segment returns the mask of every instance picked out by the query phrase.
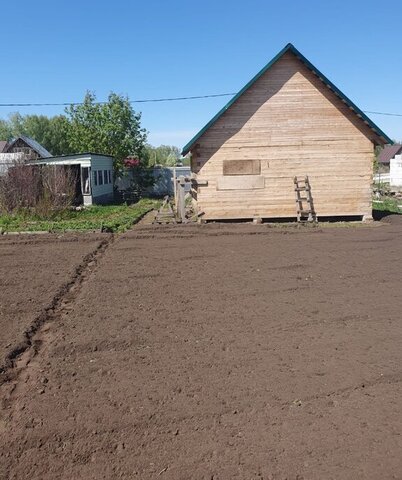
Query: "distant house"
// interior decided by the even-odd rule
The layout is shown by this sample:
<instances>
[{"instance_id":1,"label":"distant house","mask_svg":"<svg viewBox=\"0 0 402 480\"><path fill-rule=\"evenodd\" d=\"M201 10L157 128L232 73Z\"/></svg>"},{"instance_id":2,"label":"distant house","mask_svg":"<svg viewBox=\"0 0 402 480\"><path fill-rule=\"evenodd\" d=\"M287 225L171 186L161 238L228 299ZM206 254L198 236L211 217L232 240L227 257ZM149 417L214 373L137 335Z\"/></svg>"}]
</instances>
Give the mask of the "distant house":
<instances>
[{"instance_id":1,"label":"distant house","mask_svg":"<svg viewBox=\"0 0 402 480\"><path fill-rule=\"evenodd\" d=\"M385 166L389 167L390 165L390 160L394 158L397 154L398 155L402 153L402 145L400 144L396 144L392 145L387 145L383 148L379 154L378 159L378 163Z\"/></svg>"},{"instance_id":2,"label":"distant house","mask_svg":"<svg viewBox=\"0 0 402 480\"><path fill-rule=\"evenodd\" d=\"M21 153L25 160L32 160L49 157L53 155L36 141L29 137L25 136L20 136L15 139L6 145L1 153Z\"/></svg>"},{"instance_id":3,"label":"distant house","mask_svg":"<svg viewBox=\"0 0 402 480\"><path fill-rule=\"evenodd\" d=\"M51 155L52 154L36 141L29 137L25 136L19 136L10 142L4 141L0 141L0 175L4 174L17 162L25 162L53 156Z\"/></svg>"}]
</instances>

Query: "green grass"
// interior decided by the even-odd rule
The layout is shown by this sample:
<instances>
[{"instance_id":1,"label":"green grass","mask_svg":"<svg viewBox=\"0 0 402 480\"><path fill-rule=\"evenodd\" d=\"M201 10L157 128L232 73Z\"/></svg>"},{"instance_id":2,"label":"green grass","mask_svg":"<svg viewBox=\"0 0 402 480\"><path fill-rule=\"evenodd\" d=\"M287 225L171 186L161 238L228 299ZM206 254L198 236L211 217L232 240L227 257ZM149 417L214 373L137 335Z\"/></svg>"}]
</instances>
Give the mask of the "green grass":
<instances>
[{"instance_id":1,"label":"green grass","mask_svg":"<svg viewBox=\"0 0 402 480\"><path fill-rule=\"evenodd\" d=\"M398 205L402 205L402 200L384 196L385 197L381 197L381 199L377 200L373 200L373 210L376 211L385 211L402 214L402 208L399 208Z\"/></svg>"},{"instance_id":2,"label":"green grass","mask_svg":"<svg viewBox=\"0 0 402 480\"><path fill-rule=\"evenodd\" d=\"M103 228L113 232L123 232L132 226L139 218L152 209L158 207L160 202L149 199L141 199L138 203L131 205L101 205L88 207L80 211L70 210L55 213L49 218L42 218L39 216L25 212L13 215L0 215L0 230L4 232L37 231L44 231L57 232L69 230L84 231L99 230Z\"/></svg>"}]
</instances>

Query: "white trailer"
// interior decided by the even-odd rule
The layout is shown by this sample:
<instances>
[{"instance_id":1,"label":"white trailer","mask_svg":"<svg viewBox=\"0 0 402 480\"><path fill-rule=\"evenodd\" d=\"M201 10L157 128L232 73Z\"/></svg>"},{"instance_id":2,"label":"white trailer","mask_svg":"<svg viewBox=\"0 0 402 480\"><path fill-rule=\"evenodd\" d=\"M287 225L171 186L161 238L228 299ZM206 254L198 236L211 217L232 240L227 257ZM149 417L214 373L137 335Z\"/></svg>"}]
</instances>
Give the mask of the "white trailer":
<instances>
[{"instance_id":1,"label":"white trailer","mask_svg":"<svg viewBox=\"0 0 402 480\"><path fill-rule=\"evenodd\" d=\"M29 163L37 165L47 165L70 166L79 172L80 187L84 205L101 204L113 202L113 184L114 180L113 175L113 156L91 153L83 153L81 154L64 155L45 158Z\"/></svg>"}]
</instances>

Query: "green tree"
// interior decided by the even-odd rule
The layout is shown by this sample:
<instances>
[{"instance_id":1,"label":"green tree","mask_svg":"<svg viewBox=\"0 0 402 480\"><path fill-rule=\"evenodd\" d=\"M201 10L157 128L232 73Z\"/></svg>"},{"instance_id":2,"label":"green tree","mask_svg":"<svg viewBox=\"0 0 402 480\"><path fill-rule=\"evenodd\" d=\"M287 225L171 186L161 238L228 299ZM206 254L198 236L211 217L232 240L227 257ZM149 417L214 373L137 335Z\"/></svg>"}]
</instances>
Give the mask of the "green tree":
<instances>
[{"instance_id":1,"label":"green tree","mask_svg":"<svg viewBox=\"0 0 402 480\"><path fill-rule=\"evenodd\" d=\"M382 149L380 146L376 146L374 151L373 164L373 169L374 173L378 173L380 167L378 159L380 152L381 154Z\"/></svg>"},{"instance_id":2,"label":"green tree","mask_svg":"<svg viewBox=\"0 0 402 480\"><path fill-rule=\"evenodd\" d=\"M50 152L54 155L66 154L72 152L68 140L68 132L69 124L67 119L65 116L61 115L53 117L49 117L42 115L26 115L28 116L22 117L20 134L22 134L32 138L37 141L42 145Z\"/></svg>"},{"instance_id":3,"label":"green tree","mask_svg":"<svg viewBox=\"0 0 402 480\"><path fill-rule=\"evenodd\" d=\"M62 115L59 115L52 118L49 126L48 135L45 139L44 147L48 150L54 155L59 155L71 153L75 153L71 147L69 143L68 135L70 124L66 116Z\"/></svg>"},{"instance_id":4,"label":"green tree","mask_svg":"<svg viewBox=\"0 0 402 480\"><path fill-rule=\"evenodd\" d=\"M7 120L1 119L0 120L0 140L5 140L7 141L12 138L12 135L9 123Z\"/></svg>"},{"instance_id":5,"label":"green tree","mask_svg":"<svg viewBox=\"0 0 402 480\"><path fill-rule=\"evenodd\" d=\"M175 146L163 145L156 147L147 144L145 148L146 148L146 155L149 166L161 165L168 166L172 166L176 165L179 161L180 157L180 152L179 148Z\"/></svg>"},{"instance_id":6,"label":"green tree","mask_svg":"<svg viewBox=\"0 0 402 480\"><path fill-rule=\"evenodd\" d=\"M58 155L72 152L69 146L67 132L69 125L67 118L63 115L59 115L54 117L49 117L42 115L29 115L23 116L18 112L10 115L8 119L0 121L0 139L9 141L21 135L25 135L37 141L54 155Z\"/></svg>"},{"instance_id":7,"label":"green tree","mask_svg":"<svg viewBox=\"0 0 402 480\"><path fill-rule=\"evenodd\" d=\"M66 110L69 127L66 132L70 148L76 152L97 152L112 155L115 159L115 168L117 172L121 172L123 167L123 160L130 155L136 155L142 164L145 160L144 149L146 138L146 130L140 127L141 114L134 111L128 98L114 93L110 94L106 103L96 103L95 93L87 92L83 104L70 106Z\"/></svg>"},{"instance_id":8,"label":"green tree","mask_svg":"<svg viewBox=\"0 0 402 480\"><path fill-rule=\"evenodd\" d=\"M1 140L5 140L9 141L18 136L19 135L23 135L23 118L21 114L16 112L9 115L7 120L2 120L0 126L0 132Z\"/></svg>"}]
</instances>

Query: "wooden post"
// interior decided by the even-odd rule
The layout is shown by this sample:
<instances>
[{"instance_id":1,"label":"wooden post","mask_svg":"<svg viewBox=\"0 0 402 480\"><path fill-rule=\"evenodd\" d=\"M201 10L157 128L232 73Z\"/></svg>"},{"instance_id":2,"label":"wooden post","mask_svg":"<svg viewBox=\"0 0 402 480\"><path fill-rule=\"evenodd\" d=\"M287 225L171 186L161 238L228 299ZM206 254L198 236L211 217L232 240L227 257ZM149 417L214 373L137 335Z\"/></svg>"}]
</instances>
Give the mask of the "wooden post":
<instances>
[{"instance_id":1,"label":"wooden post","mask_svg":"<svg viewBox=\"0 0 402 480\"><path fill-rule=\"evenodd\" d=\"M187 220L185 216L185 177L183 176L179 176L178 179L177 183L178 193L177 191L178 202L177 206L179 218L181 219L182 223L186 223Z\"/></svg>"},{"instance_id":2,"label":"wooden post","mask_svg":"<svg viewBox=\"0 0 402 480\"><path fill-rule=\"evenodd\" d=\"M174 167L173 170L173 176L174 194L174 200L175 204L176 212L178 212L178 208L177 203L178 200L177 195L177 182L176 171L176 167Z\"/></svg>"}]
</instances>

